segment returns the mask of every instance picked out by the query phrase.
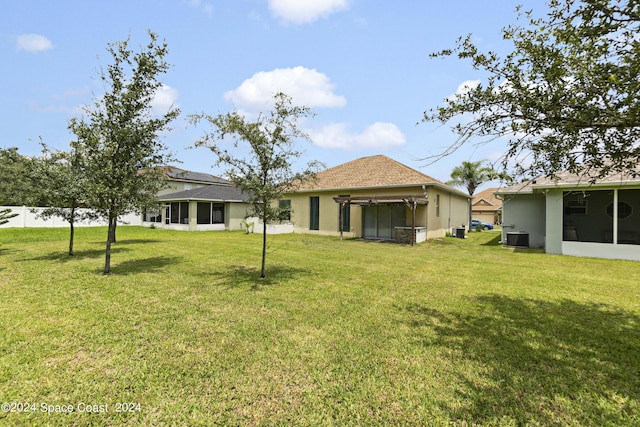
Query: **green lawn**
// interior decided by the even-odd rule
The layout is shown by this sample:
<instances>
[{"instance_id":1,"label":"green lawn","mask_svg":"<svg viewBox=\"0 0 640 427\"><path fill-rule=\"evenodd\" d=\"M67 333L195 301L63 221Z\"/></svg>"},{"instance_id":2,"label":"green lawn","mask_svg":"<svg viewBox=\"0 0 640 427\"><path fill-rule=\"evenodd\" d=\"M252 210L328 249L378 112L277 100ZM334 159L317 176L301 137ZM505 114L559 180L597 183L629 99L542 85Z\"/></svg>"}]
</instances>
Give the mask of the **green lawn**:
<instances>
[{"instance_id":1,"label":"green lawn","mask_svg":"<svg viewBox=\"0 0 640 427\"><path fill-rule=\"evenodd\" d=\"M112 257L113 275L102 276L106 228L78 228L75 257L66 256L67 230L0 229L0 328L0 402L15 402L9 408L18 412L0 412L0 425L480 425L640 425L640 263L555 256L534 251L505 249L498 244L499 232L472 233L467 240L448 238L411 246L302 235L270 236L266 281L259 279L261 236L230 232L176 232L120 226ZM96 406L102 413L85 413L85 404ZM73 405L73 413L45 412L70 409L60 405Z\"/></svg>"}]
</instances>

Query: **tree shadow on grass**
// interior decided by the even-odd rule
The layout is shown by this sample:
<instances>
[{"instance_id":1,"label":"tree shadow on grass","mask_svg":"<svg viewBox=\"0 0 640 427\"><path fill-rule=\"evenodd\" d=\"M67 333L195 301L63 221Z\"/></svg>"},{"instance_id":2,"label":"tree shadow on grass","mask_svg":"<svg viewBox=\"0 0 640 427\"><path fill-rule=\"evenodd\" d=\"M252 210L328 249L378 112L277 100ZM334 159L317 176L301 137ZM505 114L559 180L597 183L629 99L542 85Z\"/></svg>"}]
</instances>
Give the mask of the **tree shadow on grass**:
<instances>
[{"instance_id":1,"label":"tree shadow on grass","mask_svg":"<svg viewBox=\"0 0 640 427\"><path fill-rule=\"evenodd\" d=\"M118 240L112 245L123 245L140 244L159 243L163 242L162 240L150 239L121 239L123 240Z\"/></svg>"},{"instance_id":2,"label":"tree shadow on grass","mask_svg":"<svg viewBox=\"0 0 640 427\"><path fill-rule=\"evenodd\" d=\"M74 255L69 255L68 252L57 252L26 259L24 261L49 261L68 262L85 259L94 259L106 256L105 255L105 249L92 249L90 250L78 250L74 251ZM111 255L130 251L132 249L124 248L111 248Z\"/></svg>"},{"instance_id":3,"label":"tree shadow on grass","mask_svg":"<svg viewBox=\"0 0 640 427\"><path fill-rule=\"evenodd\" d=\"M0 247L0 255L6 255L8 254L17 252L17 250L12 248L4 248Z\"/></svg>"},{"instance_id":4,"label":"tree shadow on grass","mask_svg":"<svg viewBox=\"0 0 640 427\"><path fill-rule=\"evenodd\" d=\"M182 261L183 257L169 256L157 256L148 258L131 260L122 262L113 262L111 266L112 270L111 274L120 276L137 274L142 273L151 273L162 270L168 266L176 264Z\"/></svg>"},{"instance_id":5,"label":"tree shadow on grass","mask_svg":"<svg viewBox=\"0 0 640 427\"><path fill-rule=\"evenodd\" d=\"M518 425L640 425L640 316L610 306L578 303L570 300L555 302L490 295L474 299L476 310L463 313L445 313L417 303L404 307L409 314L409 323L419 340L429 347L442 347L452 359L452 375L457 380L456 396L439 404L452 421L494 425L511 421ZM460 368L470 363L473 369Z\"/></svg>"},{"instance_id":6,"label":"tree shadow on grass","mask_svg":"<svg viewBox=\"0 0 640 427\"><path fill-rule=\"evenodd\" d=\"M308 270L288 267L275 266L266 268L266 278L260 278L261 269L258 267L236 266L232 266L222 271L218 271L209 273L205 272L198 274L214 285L229 288L236 288L249 285L252 290L257 290L264 285L276 285L298 279L303 276L311 274Z\"/></svg>"}]
</instances>

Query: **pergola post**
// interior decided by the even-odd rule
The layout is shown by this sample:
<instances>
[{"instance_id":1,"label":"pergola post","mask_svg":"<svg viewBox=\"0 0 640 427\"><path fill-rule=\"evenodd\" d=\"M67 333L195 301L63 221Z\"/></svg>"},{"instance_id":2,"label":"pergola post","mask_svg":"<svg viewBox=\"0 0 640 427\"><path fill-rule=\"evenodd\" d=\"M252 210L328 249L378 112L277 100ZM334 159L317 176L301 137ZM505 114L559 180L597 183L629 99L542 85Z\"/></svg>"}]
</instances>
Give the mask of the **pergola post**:
<instances>
[{"instance_id":1,"label":"pergola post","mask_svg":"<svg viewBox=\"0 0 640 427\"><path fill-rule=\"evenodd\" d=\"M346 202L339 202L339 225L340 241L344 240L343 239L343 213Z\"/></svg>"}]
</instances>

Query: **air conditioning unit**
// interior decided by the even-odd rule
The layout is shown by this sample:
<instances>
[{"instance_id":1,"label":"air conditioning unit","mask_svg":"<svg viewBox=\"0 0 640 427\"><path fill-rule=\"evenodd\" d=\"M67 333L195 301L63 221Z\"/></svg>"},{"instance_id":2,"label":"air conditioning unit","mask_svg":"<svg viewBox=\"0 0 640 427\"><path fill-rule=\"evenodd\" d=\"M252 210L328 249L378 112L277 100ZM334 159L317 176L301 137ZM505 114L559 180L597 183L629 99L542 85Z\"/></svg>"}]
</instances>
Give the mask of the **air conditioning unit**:
<instances>
[{"instance_id":1,"label":"air conditioning unit","mask_svg":"<svg viewBox=\"0 0 640 427\"><path fill-rule=\"evenodd\" d=\"M529 248L529 232L507 232L507 247L524 248Z\"/></svg>"}]
</instances>

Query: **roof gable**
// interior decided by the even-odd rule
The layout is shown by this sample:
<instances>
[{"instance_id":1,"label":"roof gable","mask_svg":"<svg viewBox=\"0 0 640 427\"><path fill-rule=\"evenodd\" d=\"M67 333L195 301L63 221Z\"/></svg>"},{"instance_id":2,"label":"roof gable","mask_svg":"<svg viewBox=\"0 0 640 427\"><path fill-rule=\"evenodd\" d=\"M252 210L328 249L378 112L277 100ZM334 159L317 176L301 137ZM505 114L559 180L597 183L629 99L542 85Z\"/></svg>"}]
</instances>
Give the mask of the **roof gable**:
<instances>
[{"instance_id":1,"label":"roof gable","mask_svg":"<svg viewBox=\"0 0 640 427\"><path fill-rule=\"evenodd\" d=\"M474 195L472 205L476 206L480 205L500 207L502 203L502 201L496 197L494 193L500 189L498 188L489 188L481 192Z\"/></svg>"},{"instance_id":2,"label":"roof gable","mask_svg":"<svg viewBox=\"0 0 640 427\"><path fill-rule=\"evenodd\" d=\"M420 185L428 183L437 183L445 186L447 185L427 175L413 169L384 155L377 155L357 159L322 171L317 174L317 180L309 182L301 187L300 190L313 190L359 188L375 188L406 185Z\"/></svg>"}]
</instances>

